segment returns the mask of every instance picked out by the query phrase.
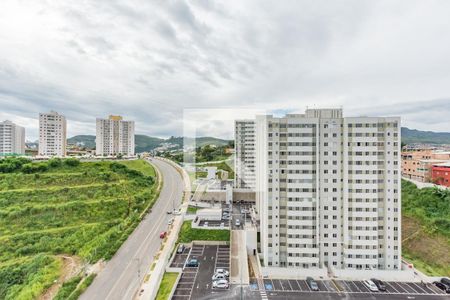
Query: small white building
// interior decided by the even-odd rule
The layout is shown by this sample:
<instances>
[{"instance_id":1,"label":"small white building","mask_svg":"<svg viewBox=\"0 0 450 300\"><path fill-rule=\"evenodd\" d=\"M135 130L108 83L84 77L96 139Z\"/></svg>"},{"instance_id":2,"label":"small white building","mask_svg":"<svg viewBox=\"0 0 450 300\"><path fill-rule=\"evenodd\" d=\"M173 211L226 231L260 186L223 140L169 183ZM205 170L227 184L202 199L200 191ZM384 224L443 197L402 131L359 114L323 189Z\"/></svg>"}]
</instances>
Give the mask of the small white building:
<instances>
[{"instance_id":1,"label":"small white building","mask_svg":"<svg viewBox=\"0 0 450 300\"><path fill-rule=\"evenodd\" d=\"M222 219L222 209L220 208L207 208L203 209L199 209L196 214L199 219L202 220L216 220L218 221Z\"/></svg>"},{"instance_id":2,"label":"small white building","mask_svg":"<svg viewBox=\"0 0 450 300\"><path fill-rule=\"evenodd\" d=\"M210 180L211 179L215 179L216 177L217 167L206 167L207 175L206 179Z\"/></svg>"}]
</instances>

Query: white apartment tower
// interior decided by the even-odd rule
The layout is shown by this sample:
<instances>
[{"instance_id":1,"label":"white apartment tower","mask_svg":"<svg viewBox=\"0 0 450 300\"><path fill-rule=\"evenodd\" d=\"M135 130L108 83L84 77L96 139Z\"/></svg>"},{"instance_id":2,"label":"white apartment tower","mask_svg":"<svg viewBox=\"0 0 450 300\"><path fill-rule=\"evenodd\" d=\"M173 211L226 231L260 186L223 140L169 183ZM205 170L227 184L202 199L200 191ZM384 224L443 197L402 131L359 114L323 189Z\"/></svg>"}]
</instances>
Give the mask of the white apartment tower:
<instances>
[{"instance_id":1,"label":"white apartment tower","mask_svg":"<svg viewBox=\"0 0 450 300\"><path fill-rule=\"evenodd\" d=\"M0 156L9 155L25 155L25 128L17 125L7 119L6 121L0 122Z\"/></svg>"},{"instance_id":2,"label":"white apartment tower","mask_svg":"<svg viewBox=\"0 0 450 300\"><path fill-rule=\"evenodd\" d=\"M235 175L234 184L236 188L250 189L254 191L255 185L255 120L235 120Z\"/></svg>"},{"instance_id":3,"label":"white apartment tower","mask_svg":"<svg viewBox=\"0 0 450 300\"><path fill-rule=\"evenodd\" d=\"M257 209L260 219L261 249L264 266L271 267L306 268L399 270L401 266L401 242L400 135L400 117L342 117L342 109L309 109L303 114L289 114L284 117L256 116L256 193Z\"/></svg>"},{"instance_id":4,"label":"white apartment tower","mask_svg":"<svg viewBox=\"0 0 450 300\"><path fill-rule=\"evenodd\" d=\"M135 154L135 130L134 121L124 121L121 116L116 116L110 115L108 119L97 118L96 123L96 154L99 156L105 156L121 154L127 156L131 156Z\"/></svg>"},{"instance_id":5,"label":"white apartment tower","mask_svg":"<svg viewBox=\"0 0 450 300\"><path fill-rule=\"evenodd\" d=\"M66 156L66 133L67 127L66 118L54 111L49 112L51 113L39 113L39 148L38 153L42 156L55 156L62 157Z\"/></svg>"}]
</instances>

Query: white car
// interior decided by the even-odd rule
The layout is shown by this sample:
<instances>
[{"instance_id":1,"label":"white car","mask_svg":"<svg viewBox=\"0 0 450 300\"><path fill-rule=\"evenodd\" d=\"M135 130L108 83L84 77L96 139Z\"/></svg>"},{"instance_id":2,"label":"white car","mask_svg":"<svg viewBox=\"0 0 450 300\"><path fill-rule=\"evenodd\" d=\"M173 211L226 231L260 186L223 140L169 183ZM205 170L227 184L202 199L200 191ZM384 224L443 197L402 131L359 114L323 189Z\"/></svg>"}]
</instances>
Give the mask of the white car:
<instances>
[{"instance_id":1,"label":"white car","mask_svg":"<svg viewBox=\"0 0 450 300\"><path fill-rule=\"evenodd\" d=\"M378 292L379 290L378 288L372 280L364 280L363 282L366 287L371 291L374 292Z\"/></svg>"},{"instance_id":2,"label":"white car","mask_svg":"<svg viewBox=\"0 0 450 300\"><path fill-rule=\"evenodd\" d=\"M227 280L227 277L223 274L219 274L217 273L213 275L212 278L213 281L222 280Z\"/></svg>"},{"instance_id":3,"label":"white car","mask_svg":"<svg viewBox=\"0 0 450 300\"><path fill-rule=\"evenodd\" d=\"M229 287L229 284L227 280L216 280L218 281L214 281L212 285L214 289L215 288L225 288L225 289Z\"/></svg>"},{"instance_id":4,"label":"white car","mask_svg":"<svg viewBox=\"0 0 450 300\"><path fill-rule=\"evenodd\" d=\"M168 222L168 225L172 225L174 220L172 219L171 218Z\"/></svg>"},{"instance_id":5,"label":"white car","mask_svg":"<svg viewBox=\"0 0 450 300\"><path fill-rule=\"evenodd\" d=\"M240 225L240 220L238 219L236 219L235 224L235 226L239 227Z\"/></svg>"},{"instance_id":6,"label":"white car","mask_svg":"<svg viewBox=\"0 0 450 300\"><path fill-rule=\"evenodd\" d=\"M223 269L216 269L215 274L222 274L226 276L227 277L229 276L229 272L227 270Z\"/></svg>"}]
</instances>

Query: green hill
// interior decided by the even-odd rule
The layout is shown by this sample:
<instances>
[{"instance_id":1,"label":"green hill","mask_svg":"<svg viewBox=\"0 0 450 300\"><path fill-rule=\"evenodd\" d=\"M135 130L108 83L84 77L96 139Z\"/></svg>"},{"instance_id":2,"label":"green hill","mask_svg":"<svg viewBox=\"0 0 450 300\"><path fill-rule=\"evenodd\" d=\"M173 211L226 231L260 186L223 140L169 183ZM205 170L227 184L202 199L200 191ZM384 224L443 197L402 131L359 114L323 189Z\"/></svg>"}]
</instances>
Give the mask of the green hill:
<instances>
[{"instance_id":1,"label":"green hill","mask_svg":"<svg viewBox=\"0 0 450 300\"><path fill-rule=\"evenodd\" d=\"M411 262L420 270L432 276L450 276L450 242L450 191L433 188L426 188L420 189L410 182L402 180L402 255L407 261Z\"/></svg>"},{"instance_id":2,"label":"green hill","mask_svg":"<svg viewBox=\"0 0 450 300\"><path fill-rule=\"evenodd\" d=\"M78 144L87 148L93 149L96 146L95 141L95 136L93 135L78 135L67 139L67 143L70 144Z\"/></svg>"},{"instance_id":3,"label":"green hill","mask_svg":"<svg viewBox=\"0 0 450 300\"><path fill-rule=\"evenodd\" d=\"M8 158L0 162L0 299L37 299L48 288L53 285L64 271L63 255L81 263L95 263L101 259L109 260L138 224L142 218L141 214L153 205L156 199L155 171L152 166L141 160L118 162L80 162L75 159L53 159L46 162L33 162L20 158Z\"/></svg>"},{"instance_id":4,"label":"green hill","mask_svg":"<svg viewBox=\"0 0 450 300\"><path fill-rule=\"evenodd\" d=\"M184 137L175 137L173 136L167 139L158 138L145 135L135 135L135 149L136 153L148 151L155 149L163 143L169 143L173 144L178 145L178 148L182 148ZM68 139L67 142L70 144L79 144L91 149L95 148L95 135L78 135ZM211 137L197 137L196 140L196 146L199 147L207 145L223 146L230 142L227 140ZM188 138L188 142L191 143L192 142L192 138Z\"/></svg>"},{"instance_id":5,"label":"green hill","mask_svg":"<svg viewBox=\"0 0 450 300\"><path fill-rule=\"evenodd\" d=\"M442 132L422 131L414 129L410 129L402 126L401 131L402 139L402 143L407 144L417 143L430 144L450 144L450 132Z\"/></svg>"}]
</instances>

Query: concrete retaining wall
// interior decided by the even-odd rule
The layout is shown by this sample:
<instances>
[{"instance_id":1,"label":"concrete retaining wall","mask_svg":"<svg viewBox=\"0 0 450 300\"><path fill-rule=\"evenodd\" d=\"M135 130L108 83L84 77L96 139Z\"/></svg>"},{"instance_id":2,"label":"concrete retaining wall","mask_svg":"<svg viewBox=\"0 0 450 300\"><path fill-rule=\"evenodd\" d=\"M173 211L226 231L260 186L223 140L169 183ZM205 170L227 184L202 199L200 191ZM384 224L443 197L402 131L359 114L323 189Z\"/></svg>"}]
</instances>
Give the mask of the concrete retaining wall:
<instances>
[{"instance_id":1,"label":"concrete retaining wall","mask_svg":"<svg viewBox=\"0 0 450 300\"><path fill-rule=\"evenodd\" d=\"M309 276L310 276L316 279L322 278L326 278L328 277L327 273L327 269L323 268L315 269L305 269L291 268L269 267L262 267L261 270L263 277L271 278L272 277L278 279L304 279Z\"/></svg>"}]
</instances>

